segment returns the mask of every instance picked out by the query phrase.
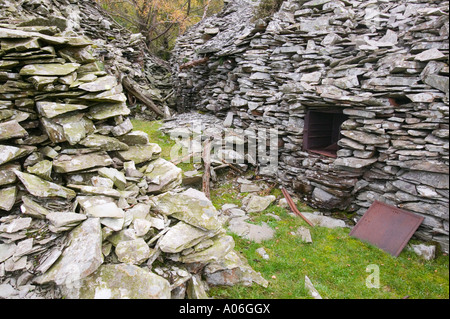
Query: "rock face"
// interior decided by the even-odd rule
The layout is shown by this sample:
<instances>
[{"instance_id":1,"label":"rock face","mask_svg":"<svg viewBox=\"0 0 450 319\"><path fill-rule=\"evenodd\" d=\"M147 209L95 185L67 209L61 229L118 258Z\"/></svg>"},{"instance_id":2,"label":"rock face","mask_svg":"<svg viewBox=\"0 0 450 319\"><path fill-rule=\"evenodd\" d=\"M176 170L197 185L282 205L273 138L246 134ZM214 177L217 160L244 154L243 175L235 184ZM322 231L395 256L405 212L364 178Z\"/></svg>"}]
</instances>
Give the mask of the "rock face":
<instances>
[{"instance_id":1,"label":"rock face","mask_svg":"<svg viewBox=\"0 0 450 319\"><path fill-rule=\"evenodd\" d=\"M179 109L196 109L213 113L224 119L227 127L256 132L271 128L278 131L277 145L279 153L277 170L264 168L267 157L256 157L261 175L273 178L313 206L322 209L356 211L362 216L375 199L423 215L426 219L416 233L419 238L439 242L444 251L448 251L448 183L439 183L449 178L449 142L448 38L449 30L448 7L445 1L398 1L381 5L364 1L284 1L279 11L269 18L253 19L258 2L241 0L228 1L222 12L199 23L179 38L172 56L173 79L180 102ZM207 61L188 68L185 62L198 61L207 57ZM327 142L316 138L317 134L327 136ZM325 129L332 127L335 122L334 133Z\"/></svg>"},{"instance_id":2,"label":"rock face","mask_svg":"<svg viewBox=\"0 0 450 319\"><path fill-rule=\"evenodd\" d=\"M0 283L0 297L15 298L21 290L20 298L163 298L208 297L202 277L205 267L211 263L224 263L223 259L234 250L234 241L225 231L210 200L201 192L191 189L181 189L182 170L160 157L162 147L150 141L146 133L135 131L127 116L130 112L121 84L91 53L91 40L69 33L61 35L56 27L5 26L0 26ZM243 262L235 267L246 276L235 283L264 283L264 279ZM5 1L0 1L2 15Z\"/></svg>"}]
</instances>

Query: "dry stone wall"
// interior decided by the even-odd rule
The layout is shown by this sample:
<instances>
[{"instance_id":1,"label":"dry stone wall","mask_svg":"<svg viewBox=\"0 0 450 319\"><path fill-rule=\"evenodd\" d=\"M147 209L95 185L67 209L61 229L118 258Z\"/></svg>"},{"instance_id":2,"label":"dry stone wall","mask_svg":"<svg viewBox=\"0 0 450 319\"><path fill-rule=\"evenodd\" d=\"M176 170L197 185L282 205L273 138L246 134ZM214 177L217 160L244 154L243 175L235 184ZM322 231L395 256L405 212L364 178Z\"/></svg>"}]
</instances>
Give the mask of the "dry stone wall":
<instances>
[{"instance_id":1,"label":"dry stone wall","mask_svg":"<svg viewBox=\"0 0 450 319\"><path fill-rule=\"evenodd\" d=\"M376 199L426 217L416 235L423 239L439 242L444 250L448 251L449 189L449 41L448 3L441 1L371 1L287 0L273 17L258 20L253 18L257 1L227 1L224 10L216 17L207 19L180 37L173 54L174 83L177 88L180 110L192 108L216 113L219 117L233 114L233 126L244 129L273 128L279 132L279 168L277 172L260 169L260 173L277 180L317 207L329 210L345 209L362 215ZM304 148L305 128L309 129L307 115L310 111L342 113L346 120L341 124L336 157L315 154ZM179 68L187 62L200 60L206 57L208 61L189 68Z\"/></svg>"}]
</instances>

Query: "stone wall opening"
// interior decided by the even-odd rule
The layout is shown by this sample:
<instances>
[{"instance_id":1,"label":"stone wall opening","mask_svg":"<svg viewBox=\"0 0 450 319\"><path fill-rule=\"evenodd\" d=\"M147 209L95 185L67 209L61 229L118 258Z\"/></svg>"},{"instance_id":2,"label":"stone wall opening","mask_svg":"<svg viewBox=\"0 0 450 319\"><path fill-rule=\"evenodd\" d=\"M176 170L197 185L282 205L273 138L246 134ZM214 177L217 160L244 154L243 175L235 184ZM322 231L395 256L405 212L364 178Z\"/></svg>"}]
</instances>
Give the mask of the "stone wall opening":
<instances>
[{"instance_id":1,"label":"stone wall opening","mask_svg":"<svg viewBox=\"0 0 450 319\"><path fill-rule=\"evenodd\" d=\"M338 142L341 136L340 132L342 123L346 121L348 117L338 110L317 110L311 109L306 112L304 129L303 146L304 151L306 151L330 157L336 158L338 149L339 149Z\"/></svg>"}]
</instances>

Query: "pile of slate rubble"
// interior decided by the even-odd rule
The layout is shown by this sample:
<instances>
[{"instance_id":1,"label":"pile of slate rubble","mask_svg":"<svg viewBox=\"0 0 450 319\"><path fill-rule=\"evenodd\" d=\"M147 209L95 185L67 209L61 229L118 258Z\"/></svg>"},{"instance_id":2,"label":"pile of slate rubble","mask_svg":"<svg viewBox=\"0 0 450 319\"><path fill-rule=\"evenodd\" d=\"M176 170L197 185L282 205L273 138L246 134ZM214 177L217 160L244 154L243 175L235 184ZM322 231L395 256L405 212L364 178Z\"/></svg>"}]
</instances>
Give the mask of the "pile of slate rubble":
<instances>
[{"instance_id":1,"label":"pile of slate rubble","mask_svg":"<svg viewBox=\"0 0 450 319\"><path fill-rule=\"evenodd\" d=\"M172 108L176 105L172 87L170 69L167 63L149 52L141 34L137 33L134 34L117 23L96 1L90 0L0 0L0 24L13 24L24 27L31 26L51 26L56 27L62 32L87 36L93 42L92 53L96 59L103 62L108 73L115 74L119 78L125 76L134 82L156 104L162 109ZM128 104L132 116L150 120L156 119L157 115L143 104L131 94L125 92L128 98Z\"/></svg>"},{"instance_id":2,"label":"pile of slate rubble","mask_svg":"<svg viewBox=\"0 0 450 319\"><path fill-rule=\"evenodd\" d=\"M201 191L181 188L181 169L160 157L161 147L149 141L147 133L133 130L126 97L116 77L106 72L103 63L95 59L91 52L91 41L83 36L60 35L54 27L30 26L0 26L0 298L207 298L208 283L233 285L238 284L250 285L254 282L266 286L268 282L252 269L243 257L234 251L234 239L225 232L216 209Z\"/></svg>"}]
</instances>

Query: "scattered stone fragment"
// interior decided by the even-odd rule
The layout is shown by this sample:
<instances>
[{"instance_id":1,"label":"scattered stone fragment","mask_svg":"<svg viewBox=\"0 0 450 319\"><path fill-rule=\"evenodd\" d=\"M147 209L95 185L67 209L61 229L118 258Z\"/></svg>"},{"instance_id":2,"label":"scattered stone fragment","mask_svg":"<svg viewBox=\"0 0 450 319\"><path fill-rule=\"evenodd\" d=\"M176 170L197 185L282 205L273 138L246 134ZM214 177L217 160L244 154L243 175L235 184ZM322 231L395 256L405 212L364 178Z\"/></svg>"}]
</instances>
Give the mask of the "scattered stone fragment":
<instances>
[{"instance_id":1,"label":"scattered stone fragment","mask_svg":"<svg viewBox=\"0 0 450 319\"><path fill-rule=\"evenodd\" d=\"M122 241L118 243L115 249L115 253L116 253L119 261L123 263L140 265L149 258L151 254L151 250L147 244L142 238L138 238L138 239L126 241Z\"/></svg>"},{"instance_id":2,"label":"scattered stone fragment","mask_svg":"<svg viewBox=\"0 0 450 319\"><path fill-rule=\"evenodd\" d=\"M308 276L305 275L305 287L308 291L312 298L313 297L315 299L322 299L322 298L318 292L313 285L311 281Z\"/></svg>"},{"instance_id":3,"label":"scattered stone fragment","mask_svg":"<svg viewBox=\"0 0 450 319\"><path fill-rule=\"evenodd\" d=\"M26 76L30 75L49 76L64 76L69 74L77 70L80 64L76 63L69 63L61 64L53 63L55 64L48 63L50 64L32 64L24 66L20 71L20 75Z\"/></svg>"},{"instance_id":4,"label":"scattered stone fragment","mask_svg":"<svg viewBox=\"0 0 450 319\"><path fill-rule=\"evenodd\" d=\"M246 197L247 201L245 202L243 201L244 205L246 205L246 206L245 210L249 213L255 212L259 212L265 210L270 204L276 200L276 198L274 195L262 196L252 195L248 195L250 196Z\"/></svg>"},{"instance_id":5,"label":"scattered stone fragment","mask_svg":"<svg viewBox=\"0 0 450 319\"><path fill-rule=\"evenodd\" d=\"M46 219L50 221L51 225L55 228L51 229L54 232L66 231L66 230L76 226L87 218L87 216L83 214L80 214L68 212L51 212L46 215Z\"/></svg>"},{"instance_id":6,"label":"scattered stone fragment","mask_svg":"<svg viewBox=\"0 0 450 319\"><path fill-rule=\"evenodd\" d=\"M144 175L150 183L147 190L148 193L159 193L164 192L177 187L182 183L182 170L173 164L161 158L159 158L154 161L150 162L144 174Z\"/></svg>"},{"instance_id":7,"label":"scattered stone fragment","mask_svg":"<svg viewBox=\"0 0 450 319\"><path fill-rule=\"evenodd\" d=\"M293 233L297 236L299 236L302 242L308 243L312 243L312 240L310 232L308 228L301 226L295 231L297 232Z\"/></svg>"},{"instance_id":8,"label":"scattered stone fragment","mask_svg":"<svg viewBox=\"0 0 450 319\"><path fill-rule=\"evenodd\" d=\"M112 160L109 155L105 152L100 152L96 153L92 153L84 155L66 155L66 154L59 156L53 160L53 167L56 172L61 173L65 173L74 172L90 168L108 166L112 164Z\"/></svg>"},{"instance_id":9,"label":"scattered stone fragment","mask_svg":"<svg viewBox=\"0 0 450 319\"><path fill-rule=\"evenodd\" d=\"M241 283L246 286L250 286L254 282L255 282L264 287L268 287L268 282L258 273L251 268L246 260L235 251L231 251L222 258L224 259L209 263L205 268L206 282L211 285L221 285L232 286L236 284Z\"/></svg>"},{"instance_id":10,"label":"scattered stone fragment","mask_svg":"<svg viewBox=\"0 0 450 319\"><path fill-rule=\"evenodd\" d=\"M211 237L213 233L202 230L196 227L190 225L183 222L178 222L175 226L171 227L169 231L164 235L159 243L159 247L163 252L172 253L177 253L194 246L206 238Z\"/></svg>"},{"instance_id":11,"label":"scattered stone fragment","mask_svg":"<svg viewBox=\"0 0 450 319\"><path fill-rule=\"evenodd\" d=\"M145 162L156 159L160 155L161 151L161 147L156 144L151 143L146 145L136 145L130 146L128 150L124 151L119 151L118 156L124 161L134 161L135 165Z\"/></svg>"},{"instance_id":12,"label":"scattered stone fragment","mask_svg":"<svg viewBox=\"0 0 450 319\"><path fill-rule=\"evenodd\" d=\"M263 259L268 260L271 258L269 256L263 247L261 247L256 250L256 251Z\"/></svg>"},{"instance_id":13,"label":"scattered stone fragment","mask_svg":"<svg viewBox=\"0 0 450 319\"><path fill-rule=\"evenodd\" d=\"M15 203L16 200L17 190L16 186L12 186L8 187L2 188L0 190L0 208L1 210L10 211Z\"/></svg>"},{"instance_id":14,"label":"scattered stone fragment","mask_svg":"<svg viewBox=\"0 0 450 319\"><path fill-rule=\"evenodd\" d=\"M346 225L344 221L330 217L321 215L318 213L304 213L303 211L302 215L314 224L314 226L317 226L329 228L339 228L346 227Z\"/></svg>"},{"instance_id":15,"label":"scattered stone fragment","mask_svg":"<svg viewBox=\"0 0 450 319\"><path fill-rule=\"evenodd\" d=\"M428 245L421 244L417 245L410 245L410 250L411 250L419 256L423 257L426 260L432 260L435 258L436 246L432 245Z\"/></svg>"},{"instance_id":16,"label":"scattered stone fragment","mask_svg":"<svg viewBox=\"0 0 450 319\"><path fill-rule=\"evenodd\" d=\"M75 191L55 183L44 180L34 175L17 171L14 172L29 192L31 194L38 197L60 197L68 199L73 199L76 195Z\"/></svg>"},{"instance_id":17,"label":"scattered stone fragment","mask_svg":"<svg viewBox=\"0 0 450 319\"><path fill-rule=\"evenodd\" d=\"M97 270L103 262L103 257L101 248L102 238L100 223L99 218L89 218L69 233L69 240L70 244L63 252L59 260L45 273L41 277L36 278L36 282L40 284L51 282L61 285L70 285L88 276Z\"/></svg>"},{"instance_id":18,"label":"scattered stone fragment","mask_svg":"<svg viewBox=\"0 0 450 319\"><path fill-rule=\"evenodd\" d=\"M125 264L104 264L97 271L90 276L82 280L79 285L67 287L64 292L65 297L69 299L170 299L170 285L167 280L149 271L143 269L135 265Z\"/></svg>"},{"instance_id":19,"label":"scattered stone fragment","mask_svg":"<svg viewBox=\"0 0 450 319\"><path fill-rule=\"evenodd\" d=\"M175 193L171 191L165 193L154 198L155 206L156 210L168 216L173 217L191 225L207 231L210 230L215 230L220 229L221 225L218 219L218 212L209 199L201 192L194 189L189 189L180 193Z\"/></svg>"}]
</instances>

